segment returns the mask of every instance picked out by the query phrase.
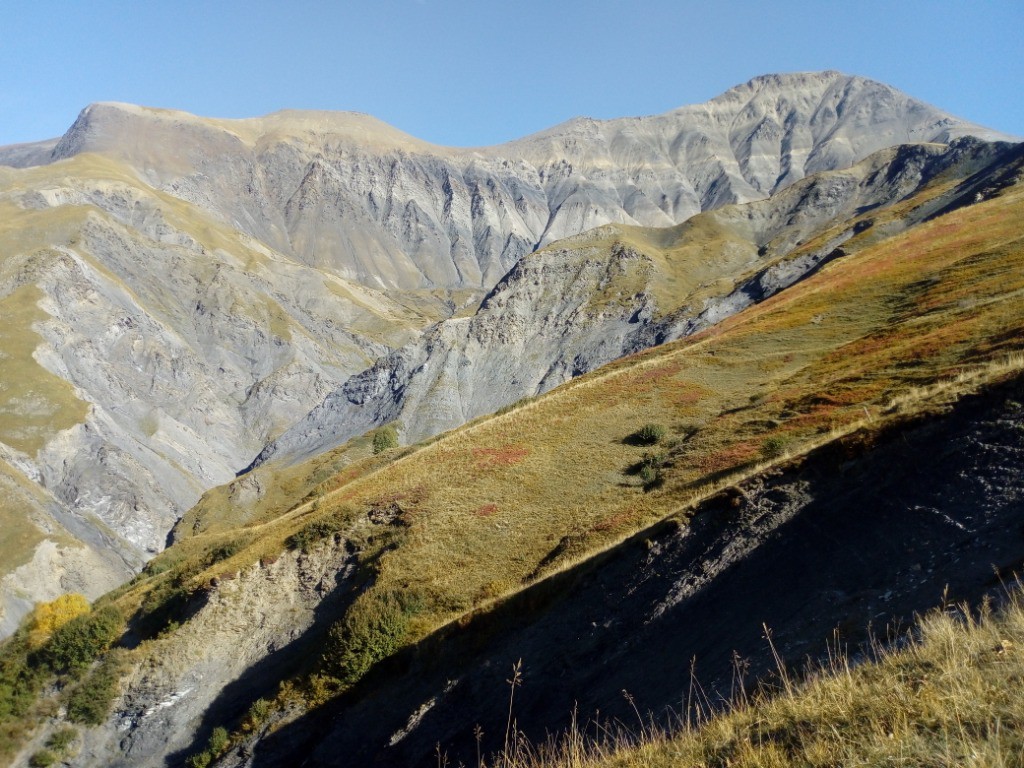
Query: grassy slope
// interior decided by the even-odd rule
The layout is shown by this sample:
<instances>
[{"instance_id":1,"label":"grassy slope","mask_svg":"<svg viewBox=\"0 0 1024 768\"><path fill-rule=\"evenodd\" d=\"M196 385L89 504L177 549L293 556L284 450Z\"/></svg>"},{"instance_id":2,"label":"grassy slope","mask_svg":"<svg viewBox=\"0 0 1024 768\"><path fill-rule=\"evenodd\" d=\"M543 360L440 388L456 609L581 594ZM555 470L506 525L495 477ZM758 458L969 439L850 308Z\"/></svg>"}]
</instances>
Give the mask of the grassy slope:
<instances>
[{"instance_id":1,"label":"grassy slope","mask_svg":"<svg viewBox=\"0 0 1024 768\"><path fill-rule=\"evenodd\" d=\"M899 650L878 650L872 663L855 666L841 653L797 686L783 670L774 689L763 689L752 697L738 696L730 710L671 735L645 727L640 735L613 732L597 743L576 731L562 742L535 750L521 747L497 758L493 764L514 768L665 768L672 766L754 768L905 765L997 767L1021 765L1024 754L1024 607L1018 594L995 615L985 610L975 619L967 610L936 612L919 620L913 642Z\"/></svg>"}]
</instances>

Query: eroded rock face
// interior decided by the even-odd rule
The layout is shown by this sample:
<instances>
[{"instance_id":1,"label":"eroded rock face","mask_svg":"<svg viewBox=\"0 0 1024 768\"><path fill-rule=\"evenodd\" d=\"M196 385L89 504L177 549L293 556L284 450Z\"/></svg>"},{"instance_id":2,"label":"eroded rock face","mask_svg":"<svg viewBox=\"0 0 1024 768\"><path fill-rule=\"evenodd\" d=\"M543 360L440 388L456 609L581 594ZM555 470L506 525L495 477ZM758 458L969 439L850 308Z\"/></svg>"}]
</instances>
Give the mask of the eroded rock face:
<instances>
[{"instance_id":1,"label":"eroded rock face","mask_svg":"<svg viewBox=\"0 0 1024 768\"><path fill-rule=\"evenodd\" d=\"M106 725L87 732L85 748L75 763L81 766L160 766L183 763L194 748L193 739L220 724L218 708L238 706L233 697L247 696L256 689L271 698L276 692L276 680L295 654L318 652L321 636L351 597L348 583L355 558L344 540L332 537L306 552L285 552L273 563L259 562L234 577L217 583L198 612L189 619L190 630L152 641L161 645L152 656L153 662L135 669L122 685L123 692Z\"/></svg>"}]
</instances>

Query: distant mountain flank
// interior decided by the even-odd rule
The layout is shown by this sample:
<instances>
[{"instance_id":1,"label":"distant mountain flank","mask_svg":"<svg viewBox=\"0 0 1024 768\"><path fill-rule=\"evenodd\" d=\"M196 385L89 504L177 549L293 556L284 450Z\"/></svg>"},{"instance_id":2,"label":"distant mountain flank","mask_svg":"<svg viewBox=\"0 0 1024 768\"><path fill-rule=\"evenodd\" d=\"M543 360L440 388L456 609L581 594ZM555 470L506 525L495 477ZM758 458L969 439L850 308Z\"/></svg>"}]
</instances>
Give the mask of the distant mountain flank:
<instances>
[{"instance_id":1,"label":"distant mountain flank","mask_svg":"<svg viewBox=\"0 0 1024 768\"><path fill-rule=\"evenodd\" d=\"M873 80L831 72L759 76L705 103L654 116L603 121L580 118L507 144L471 149L444 148L420 141L370 116L356 113L281 111L262 118L231 120L201 118L186 113L113 103L91 104L56 145L0 149L0 163L37 166L93 151L130 164L149 184L189 201L233 227L302 262L380 288L490 287L524 254L561 238L609 223L655 227L676 225L698 212L726 204L760 199L812 173L849 166L882 148L910 142L946 142L966 134L993 141L1010 138L952 116Z\"/></svg>"}]
</instances>

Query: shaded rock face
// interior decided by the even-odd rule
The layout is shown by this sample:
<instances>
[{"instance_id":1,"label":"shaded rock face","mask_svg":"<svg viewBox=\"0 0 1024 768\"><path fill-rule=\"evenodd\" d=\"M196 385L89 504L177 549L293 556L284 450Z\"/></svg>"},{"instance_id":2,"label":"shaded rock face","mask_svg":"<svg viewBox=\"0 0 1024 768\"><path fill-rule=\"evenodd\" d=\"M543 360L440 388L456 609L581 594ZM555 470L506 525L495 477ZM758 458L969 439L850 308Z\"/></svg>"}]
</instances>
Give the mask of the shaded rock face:
<instances>
[{"instance_id":1,"label":"shaded rock face","mask_svg":"<svg viewBox=\"0 0 1024 768\"><path fill-rule=\"evenodd\" d=\"M193 736L200 732L205 739L214 727L222 724L223 711L232 712L254 692L271 697L276 693L276 683L295 660L290 654L316 653L327 629L354 597L349 582L355 567L353 553L342 540L330 539L306 552L285 552L274 563L257 563L230 580L223 580L213 587L190 622L196 630L157 640L164 644L155 662L137 670L124 682L118 706L104 727L89 730L75 765L118 766L150 766L183 765L189 755Z\"/></svg>"},{"instance_id":2,"label":"shaded rock face","mask_svg":"<svg viewBox=\"0 0 1024 768\"><path fill-rule=\"evenodd\" d=\"M823 174L801 181L765 200L700 215L742 238L740 257L722 265L726 289L699 301L686 292L657 301L657 286L668 277L651 256L623 244L629 231L608 228L566 240L520 260L483 301L475 316L444 321L419 340L377 361L371 368L352 377L260 453L253 465L273 460L298 461L338 445L380 424L397 421L406 443L421 440L553 387L629 353L700 331L792 285L831 260L846 255L842 245L873 228L870 220L846 224L866 211L882 212L943 174L963 181L945 194L867 239L894 235L957 200L971 200L1006 163L1020 163L1020 149L966 139L949 146L915 146L878 154L848 171ZM815 250L787 257L798 245L835 226L841 231ZM706 254L711 259L721 258L721 251Z\"/></svg>"},{"instance_id":3,"label":"shaded rock face","mask_svg":"<svg viewBox=\"0 0 1024 768\"><path fill-rule=\"evenodd\" d=\"M0 149L0 204L8 227L0 231L0 302L30 286L42 315L18 330L33 339L32 373L59 378L83 415L42 432L32 449L0 443L1 471L13 482L31 482L40 492L31 516L42 537L60 545L32 561L54 563L49 580L13 573L0 562L0 625L6 633L34 601L83 583L93 598L163 547L170 527L207 489L230 479L254 457L305 455L397 418L408 440L437 433L633 351L718 321L757 293L741 291L706 306L655 299L658 265L636 248L607 249L586 239L534 253L538 248L605 224L672 226L703 210L784 193L807 174L845 166L894 143L995 135L869 80L828 72L756 78L707 103L651 117L603 121L579 119L506 145L475 149L448 149L421 142L363 114L284 112L253 120L219 120L122 104L90 105L61 139ZM764 213L757 238L792 236L770 253L778 256L821 226L815 206L835 216L845 202L878 205L899 189L879 182L869 195L854 181ZM813 258L762 279L759 296L784 287L818 263ZM453 290L489 297L475 316L432 325L456 311ZM912 190L923 177L909 172L896 175ZM748 236L749 265L756 266L754 239Z\"/></svg>"}]
</instances>

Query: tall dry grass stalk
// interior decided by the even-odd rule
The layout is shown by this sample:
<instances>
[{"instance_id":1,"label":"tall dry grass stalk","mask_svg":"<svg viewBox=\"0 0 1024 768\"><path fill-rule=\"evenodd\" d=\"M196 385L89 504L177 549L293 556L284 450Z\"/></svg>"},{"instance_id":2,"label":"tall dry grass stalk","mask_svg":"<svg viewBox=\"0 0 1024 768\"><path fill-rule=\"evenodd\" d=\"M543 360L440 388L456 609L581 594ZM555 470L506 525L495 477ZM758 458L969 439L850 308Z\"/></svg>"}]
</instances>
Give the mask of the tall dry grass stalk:
<instances>
[{"instance_id":1,"label":"tall dry grass stalk","mask_svg":"<svg viewBox=\"0 0 1024 768\"><path fill-rule=\"evenodd\" d=\"M562 737L531 746L523 740L491 760L478 760L478 768L665 768L672 767L789 768L793 766L921 766L999 768L1024 765L1024 599L1017 583L997 611L987 601L976 610L964 605L947 606L919 618L912 630L885 643L875 639L858 662L837 643L831 644L823 662L804 671L798 683L777 654L776 685L750 693L738 682L728 709L716 713L696 680L686 701L686 711L677 714L670 729L638 718L638 728L629 728L619 722L581 727L576 717Z\"/></svg>"}]
</instances>

